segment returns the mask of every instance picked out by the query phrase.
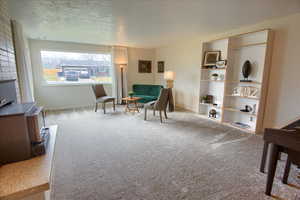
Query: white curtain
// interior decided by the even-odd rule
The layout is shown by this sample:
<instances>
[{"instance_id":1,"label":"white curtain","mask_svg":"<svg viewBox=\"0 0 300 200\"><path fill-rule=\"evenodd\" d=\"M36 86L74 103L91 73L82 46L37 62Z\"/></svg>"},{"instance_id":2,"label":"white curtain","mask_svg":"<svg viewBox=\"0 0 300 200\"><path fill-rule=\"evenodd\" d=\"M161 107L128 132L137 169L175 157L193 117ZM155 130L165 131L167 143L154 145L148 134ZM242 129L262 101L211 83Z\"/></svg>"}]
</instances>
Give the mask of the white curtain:
<instances>
[{"instance_id":1,"label":"white curtain","mask_svg":"<svg viewBox=\"0 0 300 200\"><path fill-rule=\"evenodd\" d=\"M34 101L33 92L33 84L32 73L31 62L29 52L28 42L24 35L23 31L22 26L21 24L14 20L12 20L12 27L14 43L15 47L16 57L16 63L17 67L18 79L21 96L21 102L23 103L28 102L32 102Z\"/></svg>"},{"instance_id":2,"label":"white curtain","mask_svg":"<svg viewBox=\"0 0 300 200\"><path fill-rule=\"evenodd\" d=\"M128 55L127 48L125 47L113 47L112 50L113 61L113 65L114 71L113 69L114 74L113 79L113 94L117 99L118 103L121 103L122 99L122 97L126 97L128 92L127 84L127 80L128 60Z\"/></svg>"}]
</instances>

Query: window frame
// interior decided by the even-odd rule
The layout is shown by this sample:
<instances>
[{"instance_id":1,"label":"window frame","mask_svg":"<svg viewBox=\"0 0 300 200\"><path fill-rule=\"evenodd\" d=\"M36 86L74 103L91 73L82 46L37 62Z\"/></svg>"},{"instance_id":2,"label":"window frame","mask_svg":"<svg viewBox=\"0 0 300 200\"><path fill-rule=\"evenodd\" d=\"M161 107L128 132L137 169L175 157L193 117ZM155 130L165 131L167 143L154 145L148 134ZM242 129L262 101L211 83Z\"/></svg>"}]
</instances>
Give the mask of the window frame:
<instances>
[{"instance_id":1,"label":"window frame","mask_svg":"<svg viewBox=\"0 0 300 200\"><path fill-rule=\"evenodd\" d=\"M40 77L42 81L42 86L52 87L61 86L65 87L76 86L90 86L95 84L112 85L113 83L114 76L113 71L114 70L113 65L114 65L113 60L113 55L111 51L84 50L56 49L46 49L42 48L39 52L40 57L41 65ZM81 82L83 83L77 82L69 82L71 83L65 82L49 82L45 79L43 70L44 70L43 64L42 53L44 51L67 53L73 53L92 54L101 54L110 55L111 57L111 66L112 74L111 76L112 80L109 84L109 82Z\"/></svg>"}]
</instances>

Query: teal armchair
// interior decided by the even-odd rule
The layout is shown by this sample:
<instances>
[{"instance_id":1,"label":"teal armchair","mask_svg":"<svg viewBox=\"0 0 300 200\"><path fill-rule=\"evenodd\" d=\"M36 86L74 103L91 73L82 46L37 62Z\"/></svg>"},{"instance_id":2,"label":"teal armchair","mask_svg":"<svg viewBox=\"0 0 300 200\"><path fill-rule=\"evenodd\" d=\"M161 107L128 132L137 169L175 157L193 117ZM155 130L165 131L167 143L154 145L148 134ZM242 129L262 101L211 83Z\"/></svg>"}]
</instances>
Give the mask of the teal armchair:
<instances>
[{"instance_id":1,"label":"teal armchair","mask_svg":"<svg viewBox=\"0 0 300 200\"><path fill-rule=\"evenodd\" d=\"M157 100L160 94L160 90L164 87L160 85L156 85L138 84L134 84L133 87L134 97L138 97L143 98L137 102L142 103L146 103Z\"/></svg>"}]
</instances>

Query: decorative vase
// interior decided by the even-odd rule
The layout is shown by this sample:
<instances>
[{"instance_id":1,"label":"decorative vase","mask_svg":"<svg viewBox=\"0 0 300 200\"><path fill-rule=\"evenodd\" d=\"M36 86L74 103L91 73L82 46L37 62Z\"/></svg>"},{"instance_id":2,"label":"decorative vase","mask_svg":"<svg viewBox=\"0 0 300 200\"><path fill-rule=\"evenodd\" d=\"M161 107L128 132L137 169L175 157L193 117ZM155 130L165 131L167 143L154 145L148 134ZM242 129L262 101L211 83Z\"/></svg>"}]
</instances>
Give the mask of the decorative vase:
<instances>
[{"instance_id":1,"label":"decorative vase","mask_svg":"<svg viewBox=\"0 0 300 200\"><path fill-rule=\"evenodd\" d=\"M243 65L242 70L242 74L244 78L245 79L240 81L243 82L251 82L251 80L248 80L249 75L251 74L251 70L252 66L250 61L248 59Z\"/></svg>"}]
</instances>

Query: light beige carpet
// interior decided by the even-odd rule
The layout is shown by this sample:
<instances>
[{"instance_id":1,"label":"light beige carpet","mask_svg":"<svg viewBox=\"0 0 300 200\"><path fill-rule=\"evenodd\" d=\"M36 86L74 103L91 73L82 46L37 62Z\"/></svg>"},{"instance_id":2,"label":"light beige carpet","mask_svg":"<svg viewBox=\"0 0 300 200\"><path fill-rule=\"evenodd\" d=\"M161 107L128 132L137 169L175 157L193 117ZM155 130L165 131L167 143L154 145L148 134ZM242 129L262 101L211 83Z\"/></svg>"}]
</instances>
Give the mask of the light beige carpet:
<instances>
[{"instance_id":1,"label":"light beige carpet","mask_svg":"<svg viewBox=\"0 0 300 200\"><path fill-rule=\"evenodd\" d=\"M108 109L108 114L103 115L101 111L95 113L90 109L72 110L61 112L51 112L47 117L48 124L55 124L59 125L52 181L51 186L52 190L51 195L53 200L196 200L267 199L273 199L264 195L266 175L259 172L259 166L263 143L261 137L245 133L201 119L196 114L185 112L170 113L166 123L161 124L158 117L153 117L149 111L149 121L143 121L143 114L125 114L122 107L118 107L118 111L113 113ZM273 188L273 194L282 199L299 199L300 195L299 189L281 184L282 168L284 161L280 161L277 175ZM289 182L299 186L299 179L296 178L297 170L293 167Z\"/></svg>"}]
</instances>

